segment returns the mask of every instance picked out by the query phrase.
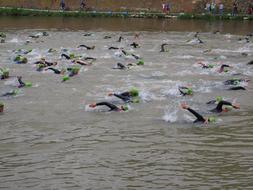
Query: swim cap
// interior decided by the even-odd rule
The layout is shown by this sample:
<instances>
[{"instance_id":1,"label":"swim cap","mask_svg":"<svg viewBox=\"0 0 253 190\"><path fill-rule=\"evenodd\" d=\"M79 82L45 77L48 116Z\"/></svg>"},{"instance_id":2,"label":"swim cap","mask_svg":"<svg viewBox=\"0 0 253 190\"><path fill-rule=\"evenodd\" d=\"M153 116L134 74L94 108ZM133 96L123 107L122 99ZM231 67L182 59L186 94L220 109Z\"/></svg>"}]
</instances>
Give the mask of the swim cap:
<instances>
[{"instance_id":1,"label":"swim cap","mask_svg":"<svg viewBox=\"0 0 253 190\"><path fill-rule=\"evenodd\" d=\"M131 95L135 97L138 96L139 96L139 92L138 89L137 89L133 87L133 88L130 89L130 91Z\"/></svg>"},{"instance_id":2,"label":"swim cap","mask_svg":"<svg viewBox=\"0 0 253 190\"><path fill-rule=\"evenodd\" d=\"M218 103L223 100L223 97L221 96L217 96L216 98L216 102L218 102Z\"/></svg>"},{"instance_id":3,"label":"swim cap","mask_svg":"<svg viewBox=\"0 0 253 190\"><path fill-rule=\"evenodd\" d=\"M70 77L68 76L64 76L63 79L63 81L66 81L70 79Z\"/></svg>"},{"instance_id":4,"label":"swim cap","mask_svg":"<svg viewBox=\"0 0 253 190\"><path fill-rule=\"evenodd\" d=\"M228 72L229 70L225 68L224 71L224 72Z\"/></svg>"},{"instance_id":5,"label":"swim cap","mask_svg":"<svg viewBox=\"0 0 253 190\"><path fill-rule=\"evenodd\" d=\"M213 123L215 123L217 119L215 118L217 117L212 116L208 118L208 122Z\"/></svg>"},{"instance_id":6,"label":"swim cap","mask_svg":"<svg viewBox=\"0 0 253 190\"><path fill-rule=\"evenodd\" d=\"M19 90L17 89L13 91L13 94L16 95L19 93Z\"/></svg>"},{"instance_id":7,"label":"swim cap","mask_svg":"<svg viewBox=\"0 0 253 190\"><path fill-rule=\"evenodd\" d=\"M72 53L69 55L70 59L71 59L75 58L75 54Z\"/></svg>"},{"instance_id":8,"label":"swim cap","mask_svg":"<svg viewBox=\"0 0 253 190\"><path fill-rule=\"evenodd\" d=\"M137 63L137 65L144 65L144 61L143 60L139 60Z\"/></svg>"},{"instance_id":9,"label":"swim cap","mask_svg":"<svg viewBox=\"0 0 253 190\"><path fill-rule=\"evenodd\" d=\"M30 82L26 82L25 85L27 87L32 87L32 83Z\"/></svg>"},{"instance_id":10,"label":"swim cap","mask_svg":"<svg viewBox=\"0 0 253 190\"><path fill-rule=\"evenodd\" d=\"M193 92L192 88L188 88L186 93L189 95L192 95L193 93Z\"/></svg>"},{"instance_id":11,"label":"swim cap","mask_svg":"<svg viewBox=\"0 0 253 190\"><path fill-rule=\"evenodd\" d=\"M233 106L227 106L229 105L225 106L224 105L224 109L227 111L231 111L233 108Z\"/></svg>"},{"instance_id":12,"label":"swim cap","mask_svg":"<svg viewBox=\"0 0 253 190\"><path fill-rule=\"evenodd\" d=\"M1 101L0 104L0 106L3 106L4 105Z\"/></svg>"},{"instance_id":13,"label":"swim cap","mask_svg":"<svg viewBox=\"0 0 253 190\"><path fill-rule=\"evenodd\" d=\"M127 105L123 105L121 108L123 109L121 110L128 111L129 109Z\"/></svg>"},{"instance_id":14,"label":"swim cap","mask_svg":"<svg viewBox=\"0 0 253 190\"><path fill-rule=\"evenodd\" d=\"M208 68L213 68L215 66L211 64L210 65L209 63Z\"/></svg>"}]
</instances>

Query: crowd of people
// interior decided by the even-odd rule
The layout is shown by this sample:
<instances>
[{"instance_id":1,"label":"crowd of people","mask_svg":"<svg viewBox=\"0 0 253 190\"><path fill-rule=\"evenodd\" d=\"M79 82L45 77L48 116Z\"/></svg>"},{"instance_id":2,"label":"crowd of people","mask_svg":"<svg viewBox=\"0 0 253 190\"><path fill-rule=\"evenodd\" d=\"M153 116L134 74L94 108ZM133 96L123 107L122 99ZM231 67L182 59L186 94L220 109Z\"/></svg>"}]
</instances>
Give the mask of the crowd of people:
<instances>
[{"instance_id":1,"label":"crowd of people","mask_svg":"<svg viewBox=\"0 0 253 190\"><path fill-rule=\"evenodd\" d=\"M66 67L59 68L59 63L47 61L44 57L31 64L35 66L37 72L46 71L51 71L59 76L62 76L62 82L65 82L78 75L81 67L92 66L92 63L97 59L93 57L88 57L78 56L72 53L68 53L68 49L63 49L60 55L61 58L69 62L68 66ZM122 105L117 105L109 101L101 101L87 105L92 109L99 107L106 107L110 109L107 111L117 111L124 112L129 110L129 104L134 103L140 103L141 99L139 89L133 87L125 91L119 93L111 92L107 95L115 97L122 101ZM118 63L113 69L128 70L134 67L143 67L144 63L143 58L127 50L122 47L120 48L112 46L108 46L108 51L116 51L120 52L120 56L130 57L135 60L135 62L126 64L122 63ZM17 81L16 89L1 94L0 97L12 97L20 93L19 88L32 87L32 83L28 81L24 82L22 76L11 76L9 68L0 68L0 80L7 80L11 77L15 77ZM207 102L208 105L214 105L213 109L209 110L212 114L218 113L227 112L233 109L239 109L240 105L234 101L225 100L221 95L214 100ZM196 117L195 123L211 123L216 122L217 115L211 116L204 116L199 113L183 102L181 106L182 109L187 110ZM248 90L241 83L248 83L250 80L243 78L232 78L223 82L224 85L228 87L226 90L234 91L243 90ZM217 72L221 74L225 74L232 70L233 66L226 64L219 65L213 64L206 64L201 61L196 64L202 69L207 70L217 67ZM25 56L33 51L31 50L18 49L13 51L16 56L13 61L17 64L26 64L30 62ZM179 86L178 91L182 97L187 96L193 96L195 92L191 86ZM141 46L138 42L139 34L135 34L133 40L128 46L134 49L137 48L141 48ZM206 43L200 39L200 34L198 31L190 42L200 44ZM50 35L46 32L28 36L33 39L37 39L41 37L46 37ZM76 48L82 48L88 51L92 51L97 47L93 46L89 46L85 44L81 44ZM168 44L162 43L160 53L166 53ZM0 112L4 112L4 104L0 102ZM244 43L251 43L249 39L253 34L245 36L248 40ZM124 36L120 36L117 41L119 43L124 40ZM52 48L48 49L48 53L56 52L57 51ZM1 38L6 38L6 34L0 33ZM104 39L111 39L111 36L105 36ZM252 66L253 62L252 61L247 64ZM87 33L83 36L89 36Z\"/></svg>"}]
</instances>

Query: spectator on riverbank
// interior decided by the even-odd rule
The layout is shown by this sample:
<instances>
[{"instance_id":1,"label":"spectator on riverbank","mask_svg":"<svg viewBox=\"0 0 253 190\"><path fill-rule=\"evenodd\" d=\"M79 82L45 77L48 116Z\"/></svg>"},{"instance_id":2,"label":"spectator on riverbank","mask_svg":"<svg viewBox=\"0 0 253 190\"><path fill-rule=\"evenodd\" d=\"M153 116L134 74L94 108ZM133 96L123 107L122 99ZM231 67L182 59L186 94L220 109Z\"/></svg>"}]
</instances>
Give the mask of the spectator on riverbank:
<instances>
[{"instance_id":1,"label":"spectator on riverbank","mask_svg":"<svg viewBox=\"0 0 253 190\"><path fill-rule=\"evenodd\" d=\"M235 16L238 14L238 6L236 2L233 3L233 8L232 15Z\"/></svg>"},{"instance_id":2,"label":"spectator on riverbank","mask_svg":"<svg viewBox=\"0 0 253 190\"><path fill-rule=\"evenodd\" d=\"M63 10L65 10L66 7L65 0L61 0L60 3L60 8Z\"/></svg>"},{"instance_id":3,"label":"spectator on riverbank","mask_svg":"<svg viewBox=\"0 0 253 190\"><path fill-rule=\"evenodd\" d=\"M251 15L253 14L253 5L251 4L249 4L248 10L248 14Z\"/></svg>"},{"instance_id":4,"label":"spectator on riverbank","mask_svg":"<svg viewBox=\"0 0 253 190\"><path fill-rule=\"evenodd\" d=\"M163 2L162 7L163 13L166 13L166 4L164 3Z\"/></svg>"},{"instance_id":5,"label":"spectator on riverbank","mask_svg":"<svg viewBox=\"0 0 253 190\"><path fill-rule=\"evenodd\" d=\"M206 4L206 7L205 8L208 14L211 12L211 5L208 1Z\"/></svg>"},{"instance_id":6,"label":"spectator on riverbank","mask_svg":"<svg viewBox=\"0 0 253 190\"><path fill-rule=\"evenodd\" d=\"M170 13L170 4L168 2L166 5L166 12L167 14Z\"/></svg>"},{"instance_id":7,"label":"spectator on riverbank","mask_svg":"<svg viewBox=\"0 0 253 190\"><path fill-rule=\"evenodd\" d=\"M211 5L211 10L212 14L216 14L216 6L215 2L212 2Z\"/></svg>"},{"instance_id":8,"label":"spectator on riverbank","mask_svg":"<svg viewBox=\"0 0 253 190\"><path fill-rule=\"evenodd\" d=\"M86 7L86 3L85 0L80 0L80 9L82 10Z\"/></svg>"},{"instance_id":9,"label":"spectator on riverbank","mask_svg":"<svg viewBox=\"0 0 253 190\"><path fill-rule=\"evenodd\" d=\"M219 5L219 14L222 15L223 15L224 10L224 6L221 2Z\"/></svg>"}]
</instances>

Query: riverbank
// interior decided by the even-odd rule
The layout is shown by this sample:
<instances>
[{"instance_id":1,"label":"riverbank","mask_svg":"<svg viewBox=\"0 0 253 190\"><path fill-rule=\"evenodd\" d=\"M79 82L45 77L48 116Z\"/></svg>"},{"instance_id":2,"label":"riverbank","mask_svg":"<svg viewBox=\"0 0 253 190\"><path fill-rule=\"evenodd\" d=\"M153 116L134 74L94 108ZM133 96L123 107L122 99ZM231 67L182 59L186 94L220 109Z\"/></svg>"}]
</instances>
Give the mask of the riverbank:
<instances>
[{"instance_id":1,"label":"riverbank","mask_svg":"<svg viewBox=\"0 0 253 190\"><path fill-rule=\"evenodd\" d=\"M253 15L241 15L233 16L230 14L225 14L221 16L220 15L200 14L180 13L166 14L159 12L114 12L108 11L108 12L86 11L73 11L51 10L29 9L21 8L1 7L0 10L0 16L37 16L60 17L110 17L133 18L153 18L168 19L172 18L185 19L191 19L214 20L253 20Z\"/></svg>"}]
</instances>

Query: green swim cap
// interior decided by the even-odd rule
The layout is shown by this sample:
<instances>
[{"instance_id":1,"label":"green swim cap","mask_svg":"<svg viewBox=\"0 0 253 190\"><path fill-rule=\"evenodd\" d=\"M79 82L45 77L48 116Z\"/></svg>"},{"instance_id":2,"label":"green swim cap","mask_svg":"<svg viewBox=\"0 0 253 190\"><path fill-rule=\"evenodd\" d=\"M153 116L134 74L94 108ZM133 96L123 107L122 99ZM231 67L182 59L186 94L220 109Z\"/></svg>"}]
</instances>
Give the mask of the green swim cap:
<instances>
[{"instance_id":1,"label":"green swim cap","mask_svg":"<svg viewBox=\"0 0 253 190\"><path fill-rule=\"evenodd\" d=\"M30 82L26 82L25 85L27 87L32 87L32 83Z\"/></svg>"},{"instance_id":2,"label":"green swim cap","mask_svg":"<svg viewBox=\"0 0 253 190\"><path fill-rule=\"evenodd\" d=\"M126 111L130 110L129 109L127 105L123 105L122 108L122 110Z\"/></svg>"},{"instance_id":3,"label":"green swim cap","mask_svg":"<svg viewBox=\"0 0 253 190\"><path fill-rule=\"evenodd\" d=\"M64 76L62 81L66 81L70 79L70 77L68 76Z\"/></svg>"},{"instance_id":4,"label":"green swim cap","mask_svg":"<svg viewBox=\"0 0 253 190\"><path fill-rule=\"evenodd\" d=\"M69 55L70 59L74 59L75 58L75 54L73 53L72 53Z\"/></svg>"},{"instance_id":5,"label":"green swim cap","mask_svg":"<svg viewBox=\"0 0 253 190\"><path fill-rule=\"evenodd\" d=\"M137 63L137 65L144 65L144 61L143 60L139 60Z\"/></svg>"},{"instance_id":6,"label":"green swim cap","mask_svg":"<svg viewBox=\"0 0 253 190\"><path fill-rule=\"evenodd\" d=\"M208 118L208 122L213 123L215 123L217 121L216 117L212 116Z\"/></svg>"},{"instance_id":7,"label":"green swim cap","mask_svg":"<svg viewBox=\"0 0 253 190\"><path fill-rule=\"evenodd\" d=\"M133 87L133 88L130 89L130 91L131 95L135 97L139 96L139 92L138 89L137 89Z\"/></svg>"},{"instance_id":8,"label":"green swim cap","mask_svg":"<svg viewBox=\"0 0 253 190\"><path fill-rule=\"evenodd\" d=\"M229 111L231 111L233 108L233 106L227 106L229 105L223 107Z\"/></svg>"},{"instance_id":9,"label":"green swim cap","mask_svg":"<svg viewBox=\"0 0 253 190\"><path fill-rule=\"evenodd\" d=\"M208 68L213 68L215 66L211 64L210 65L209 63Z\"/></svg>"},{"instance_id":10,"label":"green swim cap","mask_svg":"<svg viewBox=\"0 0 253 190\"><path fill-rule=\"evenodd\" d=\"M1 39L2 38L6 38L6 34L2 32L0 34Z\"/></svg>"},{"instance_id":11,"label":"green swim cap","mask_svg":"<svg viewBox=\"0 0 253 190\"><path fill-rule=\"evenodd\" d=\"M224 69L224 72L228 72L229 70L228 69Z\"/></svg>"},{"instance_id":12,"label":"green swim cap","mask_svg":"<svg viewBox=\"0 0 253 190\"><path fill-rule=\"evenodd\" d=\"M21 61L21 55L17 55L14 60L15 61Z\"/></svg>"},{"instance_id":13,"label":"green swim cap","mask_svg":"<svg viewBox=\"0 0 253 190\"><path fill-rule=\"evenodd\" d=\"M5 105L1 102L0 101L0 106L4 106Z\"/></svg>"},{"instance_id":14,"label":"green swim cap","mask_svg":"<svg viewBox=\"0 0 253 190\"><path fill-rule=\"evenodd\" d=\"M216 98L216 102L218 102L218 103L223 100L223 97L221 96L217 96Z\"/></svg>"},{"instance_id":15,"label":"green swim cap","mask_svg":"<svg viewBox=\"0 0 253 190\"><path fill-rule=\"evenodd\" d=\"M239 85L241 83L237 80L235 80L234 83L234 85Z\"/></svg>"},{"instance_id":16,"label":"green swim cap","mask_svg":"<svg viewBox=\"0 0 253 190\"><path fill-rule=\"evenodd\" d=\"M17 89L13 91L13 94L16 95L19 93L19 90Z\"/></svg>"},{"instance_id":17,"label":"green swim cap","mask_svg":"<svg viewBox=\"0 0 253 190\"><path fill-rule=\"evenodd\" d=\"M193 89L192 88L188 88L186 93L189 95L192 95L193 93Z\"/></svg>"}]
</instances>

